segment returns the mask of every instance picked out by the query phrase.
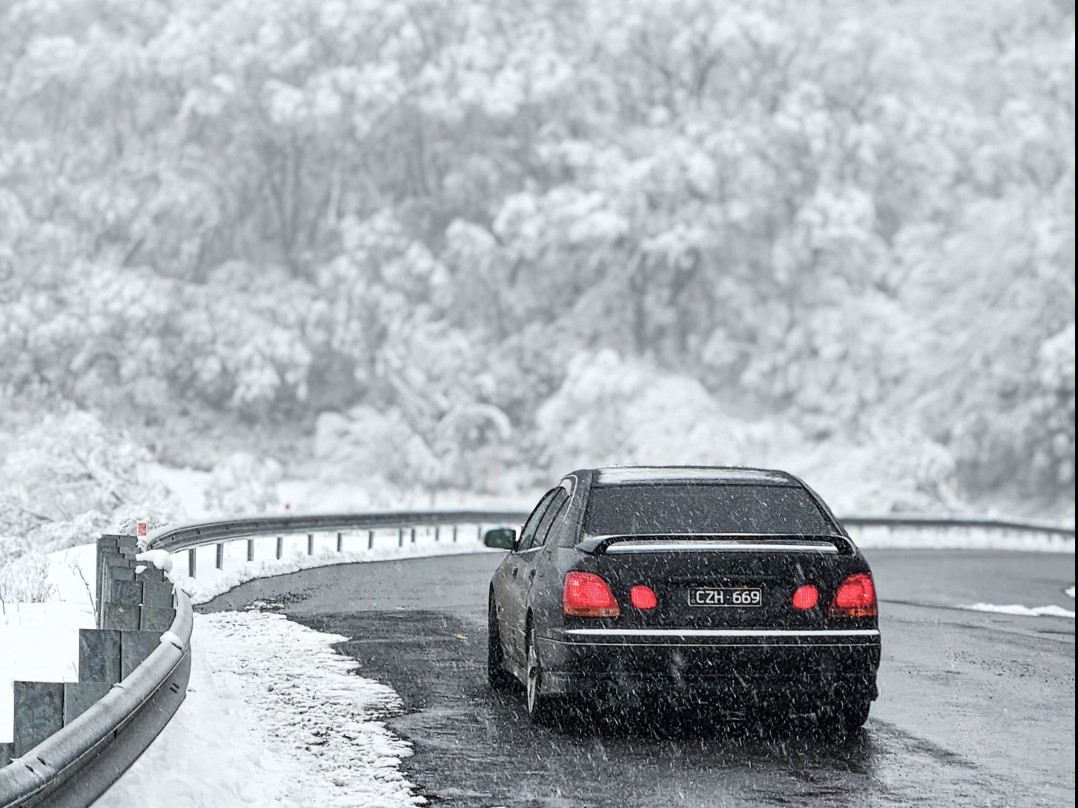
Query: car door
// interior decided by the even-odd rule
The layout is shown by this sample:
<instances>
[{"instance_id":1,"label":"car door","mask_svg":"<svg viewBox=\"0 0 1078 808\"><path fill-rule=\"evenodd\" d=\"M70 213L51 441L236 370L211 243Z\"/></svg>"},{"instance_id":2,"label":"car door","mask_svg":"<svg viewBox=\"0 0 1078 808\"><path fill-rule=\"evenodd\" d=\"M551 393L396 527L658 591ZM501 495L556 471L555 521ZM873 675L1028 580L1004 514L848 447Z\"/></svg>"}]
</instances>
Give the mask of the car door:
<instances>
[{"instance_id":1,"label":"car door","mask_svg":"<svg viewBox=\"0 0 1078 808\"><path fill-rule=\"evenodd\" d=\"M503 647L508 656L518 664L523 665L524 645L524 623L528 592L534 571L534 554L532 544L540 522L560 488L555 488L544 494L524 525L515 548L500 567L494 583Z\"/></svg>"},{"instance_id":2,"label":"car door","mask_svg":"<svg viewBox=\"0 0 1078 808\"><path fill-rule=\"evenodd\" d=\"M539 522L528 552L522 555L520 572L525 590L525 616L537 597L546 597L550 594L544 590L550 587L557 588L559 603L562 583L558 570L550 563L548 554L543 551L556 527L562 521L571 496L568 484L564 484L555 494ZM540 636L546 636L543 625L537 625Z\"/></svg>"}]
</instances>

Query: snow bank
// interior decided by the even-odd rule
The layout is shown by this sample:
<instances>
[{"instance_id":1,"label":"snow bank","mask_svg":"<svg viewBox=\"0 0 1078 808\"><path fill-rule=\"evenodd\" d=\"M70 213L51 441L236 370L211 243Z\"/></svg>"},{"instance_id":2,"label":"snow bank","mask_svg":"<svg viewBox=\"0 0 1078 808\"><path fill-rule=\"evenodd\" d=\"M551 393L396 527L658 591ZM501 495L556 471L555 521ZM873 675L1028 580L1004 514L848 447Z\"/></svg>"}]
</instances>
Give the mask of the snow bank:
<instances>
[{"instance_id":1,"label":"snow bank","mask_svg":"<svg viewBox=\"0 0 1078 808\"><path fill-rule=\"evenodd\" d=\"M1028 607L1016 604L1008 605L999 605L984 603L959 606L959 608L975 611L987 612L1031 617L1050 616L1074 619L1076 613L1055 605L1039 607Z\"/></svg>"},{"instance_id":2,"label":"snow bank","mask_svg":"<svg viewBox=\"0 0 1078 808\"><path fill-rule=\"evenodd\" d=\"M95 627L93 612L65 603L21 604L8 604L0 613L0 742L10 742L13 737L13 681L38 681L69 682L78 681L78 629Z\"/></svg>"},{"instance_id":3,"label":"snow bank","mask_svg":"<svg viewBox=\"0 0 1078 808\"><path fill-rule=\"evenodd\" d=\"M48 681L59 682L78 681L78 632L80 628L95 628L95 620L92 597L84 581L94 581L95 557L94 544L49 554L48 581L52 598L48 603L6 603L0 611L0 742L11 742L13 735L13 681Z\"/></svg>"},{"instance_id":4,"label":"snow bank","mask_svg":"<svg viewBox=\"0 0 1078 808\"><path fill-rule=\"evenodd\" d=\"M1065 594L1073 599L1075 596L1075 588L1073 585L1065 590Z\"/></svg>"},{"instance_id":5,"label":"snow bank","mask_svg":"<svg viewBox=\"0 0 1078 808\"><path fill-rule=\"evenodd\" d=\"M249 612L195 616L192 677L186 701L153 745L97 804L98 808L128 808L134 805L151 805L157 808L210 808L244 806L259 808L395 808L425 804L399 771L400 759L411 754L410 745L389 733L382 720L400 709L399 697L389 688L354 674L352 661L336 653L330 645L347 638L315 632L277 615Z\"/></svg>"},{"instance_id":6,"label":"snow bank","mask_svg":"<svg viewBox=\"0 0 1078 808\"><path fill-rule=\"evenodd\" d=\"M993 550L1036 552L1075 553L1075 538L1033 533L1020 533L983 529L926 529L902 527L894 529L882 528L851 528L850 533L856 544L863 549L948 549Z\"/></svg>"}]
</instances>

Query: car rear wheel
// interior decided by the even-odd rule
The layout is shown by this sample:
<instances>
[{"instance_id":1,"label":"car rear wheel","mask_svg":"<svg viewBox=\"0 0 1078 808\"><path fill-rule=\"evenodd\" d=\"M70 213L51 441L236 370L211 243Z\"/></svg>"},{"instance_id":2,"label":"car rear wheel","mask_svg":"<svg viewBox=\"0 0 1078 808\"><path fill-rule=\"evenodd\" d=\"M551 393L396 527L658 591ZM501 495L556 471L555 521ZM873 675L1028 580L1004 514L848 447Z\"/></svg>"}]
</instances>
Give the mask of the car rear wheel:
<instances>
[{"instance_id":1,"label":"car rear wheel","mask_svg":"<svg viewBox=\"0 0 1078 808\"><path fill-rule=\"evenodd\" d=\"M488 640L487 671L489 686L496 691L507 691L513 686L513 678L504 668L504 652L501 644L495 604L491 597L488 608Z\"/></svg>"},{"instance_id":2,"label":"car rear wheel","mask_svg":"<svg viewBox=\"0 0 1078 808\"><path fill-rule=\"evenodd\" d=\"M550 724L556 716L555 699L542 693L542 672L536 649L537 645L534 625L530 626L527 637L525 690L526 694L526 708L529 716L533 722L540 724Z\"/></svg>"},{"instance_id":3,"label":"car rear wheel","mask_svg":"<svg viewBox=\"0 0 1078 808\"><path fill-rule=\"evenodd\" d=\"M858 697L852 697L832 705L819 713L818 717L825 728L829 731L845 737L857 734L868 720L871 704L871 699Z\"/></svg>"},{"instance_id":4,"label":"car rear wheel","mask_svg":"<svg viewBox=\"0 0 1078 808\"><path fill-rule=\"evenodd\" d=\"M868 720L871 704L871 699L860 698L851 700L842 704L837 712L841 730L847 735L854 735L861 729Z\"/></svg>"}]
</instances>

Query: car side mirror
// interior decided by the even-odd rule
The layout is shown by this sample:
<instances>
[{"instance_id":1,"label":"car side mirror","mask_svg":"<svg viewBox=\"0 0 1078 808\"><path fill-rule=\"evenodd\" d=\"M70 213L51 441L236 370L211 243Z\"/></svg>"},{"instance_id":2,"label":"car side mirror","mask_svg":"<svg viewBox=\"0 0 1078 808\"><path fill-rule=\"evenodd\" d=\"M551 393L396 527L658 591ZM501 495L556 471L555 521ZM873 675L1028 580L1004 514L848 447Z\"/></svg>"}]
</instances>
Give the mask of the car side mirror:
<instances>
[{"instance_id":1,"label":"car side mirror","mask_svg":"<svg viewBox=\"0 0 1078 808\"><path fill-rule=\"evenodd\" d=\"M509 550L513 550L516 543L516 530L508 528L496 528L485 532L483 542L485 546L496 549Z\"/></svg>"}]
</instances>

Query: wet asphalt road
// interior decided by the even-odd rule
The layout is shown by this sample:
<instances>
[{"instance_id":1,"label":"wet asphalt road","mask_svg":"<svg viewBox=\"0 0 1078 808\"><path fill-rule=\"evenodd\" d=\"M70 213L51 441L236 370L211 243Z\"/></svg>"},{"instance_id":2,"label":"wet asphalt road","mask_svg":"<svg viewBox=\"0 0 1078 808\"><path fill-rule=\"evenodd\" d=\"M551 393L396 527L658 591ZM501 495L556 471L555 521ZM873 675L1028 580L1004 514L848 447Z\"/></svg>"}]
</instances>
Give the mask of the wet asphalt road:
<instances>
[{"instance_id":1,"label":"wet asphalt road","mask_svg":"<svg viewBox=\"0 0 1078 808\"><path fill-rule=\"evenodd\" d=\"M521 697L492 695L485 684L486 586L500 555L483 554L336 566L251 582L215 600L207 609L236 609L258 600L283 603L289 616L313 628L351 637L338 648L356 659L359 673L394 687L407 709L387 724L414 744L415 755L403 763L406 774L436 806L539 808L622 808L626 806L880 806L922 804L940 806L1074 806L1075 653L1073 619L989 614L958 609L958 605L979 602L1075 608L1062 590L1074 582L1074 555L962 551L869 551L880 594L884 655L880 676L881 694L861 735L842 743L824 743L798 724L773 734L744 721L713 721L685 711L660 715L658 733L648 721L595 723L562 730L532 727L524 713Z\"/></svg>"}]
</instances>

